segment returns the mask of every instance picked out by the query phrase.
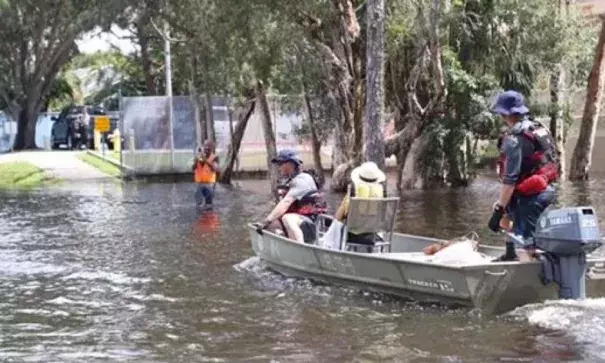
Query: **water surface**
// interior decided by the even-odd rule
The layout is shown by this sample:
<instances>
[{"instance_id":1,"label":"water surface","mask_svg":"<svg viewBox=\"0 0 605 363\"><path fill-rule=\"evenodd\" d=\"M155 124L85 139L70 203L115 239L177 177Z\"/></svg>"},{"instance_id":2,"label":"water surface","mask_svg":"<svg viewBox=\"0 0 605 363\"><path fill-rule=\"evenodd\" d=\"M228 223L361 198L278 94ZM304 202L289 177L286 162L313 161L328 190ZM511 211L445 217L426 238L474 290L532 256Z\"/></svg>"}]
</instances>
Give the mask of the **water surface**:
<instances>
[{"instance_id":1,"label":"water surface","mask_svg":"<svg viewBox=\"0 0 605 363\"><path fill-rule=\"evenodd\" d=\"M230 190L219 186L215 213L195 214L192 197L195 188L189 184L80 184L30 192L0 194L0 362L83 362L98 361L173 362L490 362L605 361L605 297L579 302L553 302L524 307L504 316L486 318L474 311L416 304L352 289L314 284L308 281L286 278L268 271L253 255L244 223L261 219L271 208L264 181L245 181ZM480 179L468 189L455 190L411 191L403 194L397 230L434 237L449 238L476 231L485 243L500 243L484 226L499 189L492 179ZM599 181L582 185L566 185L558 202L563 205L593 204L604 221L605 189ZM335 207L341 196L330 195L330 203Z\"/></svg>"}]
</instances>

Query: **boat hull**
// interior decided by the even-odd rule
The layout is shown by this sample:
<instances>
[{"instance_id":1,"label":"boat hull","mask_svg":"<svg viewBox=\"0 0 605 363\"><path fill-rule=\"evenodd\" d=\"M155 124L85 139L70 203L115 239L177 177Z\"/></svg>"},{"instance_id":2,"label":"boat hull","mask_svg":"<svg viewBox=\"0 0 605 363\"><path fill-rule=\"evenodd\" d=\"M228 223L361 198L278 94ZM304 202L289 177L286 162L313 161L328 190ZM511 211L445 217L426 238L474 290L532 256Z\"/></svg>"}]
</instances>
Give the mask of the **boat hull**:
<instances>
[{"instance_id":1,"label":"boat hull","mask_svg":"<svg viewBox=\"0 0 605 363\"><path fill-rule=\"evenodd\" d=\"M453 306L461 306L480 309L485 314L499 314L530 303L534 303L557 298L557 284L543 285L539 276L542 267L539 262L504 262L467 266L442 265L429 262L399 259L392 256L410 253L420 253L423 248L438 240L403 234L395 234L392 243L392 254L362 253L328 250L314 245L299 243L269 232L258 233L253 226L249 226L253 251L270 269L287 276L301 277L332 284L361 287L366 290L395 295L417 301L431 301ZM592 296L605 292L605 276L592 274L594 278L587 280L587 295ZM481 252L496 256L501 253L502 249L482 245ZM591 267L604 263L604 259L588 261Z\"/></svg>"}]
</instances>

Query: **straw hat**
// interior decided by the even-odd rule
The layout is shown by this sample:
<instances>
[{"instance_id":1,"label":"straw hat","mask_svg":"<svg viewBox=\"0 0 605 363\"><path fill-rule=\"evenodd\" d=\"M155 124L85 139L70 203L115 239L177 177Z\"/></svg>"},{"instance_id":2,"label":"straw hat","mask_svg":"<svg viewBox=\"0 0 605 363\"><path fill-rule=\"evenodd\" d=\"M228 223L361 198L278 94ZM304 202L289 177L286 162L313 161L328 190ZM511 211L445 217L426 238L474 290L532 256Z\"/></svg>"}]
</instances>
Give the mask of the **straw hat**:
<instances>
[{"instance_id":1,"label":"straw hat","mask_svg":"<svg viewBox=\"0 0 605 363\"><path fill-rule=\"evenodd\" d=\"M351 180L355 183L365 182L366 183L380 183L386 181L386 176L384 172L382 172L374 162L366 162L351 171Z\"/></svg>"}]
</instances>

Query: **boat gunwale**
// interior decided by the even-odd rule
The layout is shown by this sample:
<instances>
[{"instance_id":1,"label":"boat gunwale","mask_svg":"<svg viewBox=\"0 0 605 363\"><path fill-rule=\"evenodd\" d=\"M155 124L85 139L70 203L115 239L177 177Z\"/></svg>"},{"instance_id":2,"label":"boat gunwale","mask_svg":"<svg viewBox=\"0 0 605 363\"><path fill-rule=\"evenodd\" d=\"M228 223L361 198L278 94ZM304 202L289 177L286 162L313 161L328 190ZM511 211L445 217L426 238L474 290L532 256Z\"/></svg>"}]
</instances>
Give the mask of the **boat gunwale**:
<instances>
[{"instance_id":1,"label":"boat gunwale","mask_svg":"<svg viewBox=\"0 0 605 363\"><path fill-rule=\"evenodd\" d=\"M269 234L272 238L295 245L302 245L303 247L310 248L314 250L324 251L358 257L382 260L397 263L401 263L425 266L431 266L465 272L466 271L474 271L487 268L491 266L502 267L514 267L522 265L533 265L537 266L541 265L541 261L526 261L522 262L518 261L491 262L483 264L476 264L463 266L411 260L405 260L390 258L382 254L374 253L362 253L328 249L314 244L300 243L270 231L264 229L263 234ZM392 234L403 237L411 237L416 239L420 238L428 241L441 242L445 242L445 240L429 237L420 236L395 232ZM599 258L586 258L587 263L605 262L605 257ZM503 247L479 244L480 247L495 250L504 250ZM248 223L249 230L256 231L256 227L252 223Z\"/></svg>"}]
</instances>

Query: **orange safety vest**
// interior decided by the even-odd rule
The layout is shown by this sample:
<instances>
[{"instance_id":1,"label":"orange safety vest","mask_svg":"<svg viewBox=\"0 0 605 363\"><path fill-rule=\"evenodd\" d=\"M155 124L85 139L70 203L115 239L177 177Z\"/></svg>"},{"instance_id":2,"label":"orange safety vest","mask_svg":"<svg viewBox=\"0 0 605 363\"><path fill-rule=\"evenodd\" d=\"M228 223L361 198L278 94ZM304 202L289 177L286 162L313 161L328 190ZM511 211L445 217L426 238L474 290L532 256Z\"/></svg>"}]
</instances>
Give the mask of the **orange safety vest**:
<instances>
[{"instance_id":1,"label":"orange safety vest","mask_svg":"<svg viewBox=\"0 0 605 363\"><path fill-rule=\"evenodd\" d=\"M211 154L206 163L197 162L194 177L196 183L216 183L216 173L211 168L209 164L213 163L216 158L214 154Z\"/></svg>"}]
</instances>

